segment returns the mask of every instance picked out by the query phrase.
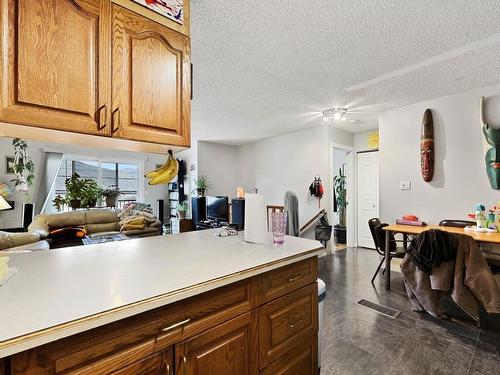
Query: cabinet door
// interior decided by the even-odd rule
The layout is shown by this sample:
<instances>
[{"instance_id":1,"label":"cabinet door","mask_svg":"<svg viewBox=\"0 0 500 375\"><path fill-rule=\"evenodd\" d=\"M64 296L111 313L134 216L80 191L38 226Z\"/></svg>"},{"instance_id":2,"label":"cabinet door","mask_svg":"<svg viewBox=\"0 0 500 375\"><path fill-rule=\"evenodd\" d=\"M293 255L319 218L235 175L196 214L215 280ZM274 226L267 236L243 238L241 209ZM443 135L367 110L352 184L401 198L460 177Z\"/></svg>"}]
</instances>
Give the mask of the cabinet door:
<instances>
[{"instance_id":1,"label":"cabinet door","mask_svg":"<svg viewBox=\"0 0 500 375\"><path fill-rule=\"evenodd\" d=\"M190 97L190 41L188 37L116 5L112 5L112 54L113 58L112 95L113 108L112 115L112 135L128 139L181 146L189 146L190 112L191 108Z\"/></svg>"},{"instance_id":2,"label":"cabinet door","mask_svg":"<svg viewBox=\"0 0 500 375\"><path fill-rule=\"evenodd\" d=\"M106 69L110 70L108 38L102 37L110 17L100 17L110 11L107 1L96 0L41 0L33 1L11 0L1 0L2 30L6 32L1 42L2 54L2 77L6 79L2 84L2 105L0 111L0 120L7 122L91 134L106 134L108 109L105 104L109 102L109 89L105 79L111 75Z\"/></svg>"},{"instance_id":3,"label":"cabinet door","mask_svg":"<svg viewBox=\"0 0 500 375\"><path fill-rule=\"evenodd\" d=\"M249 312L198 335L180 344L175 346L175 355L178 375L249 375L258 373L257 344L257 312Z\"/></svg>"},{"instance_id":4,"label":"cabinet door","mask_svg":"<svg viewBox=\"0 0 500 375\"><path fill-rule=\"evenodd\" d=\"M169 351L160 352L125 367L113 373L112 375L173 375L173 350L167 350Z\"/></svg>"},{"instance_id":5,"label":"cabinet door","mask_svg":"<svg viewBox=\"0 0 500 375\"><path fill-rule=\"evenodd\" d=\"M318 375L318 369L317 336L313 335L306 342L290 351L268 366L259 374L263 375Z\"/></svg>"}]
</instances>

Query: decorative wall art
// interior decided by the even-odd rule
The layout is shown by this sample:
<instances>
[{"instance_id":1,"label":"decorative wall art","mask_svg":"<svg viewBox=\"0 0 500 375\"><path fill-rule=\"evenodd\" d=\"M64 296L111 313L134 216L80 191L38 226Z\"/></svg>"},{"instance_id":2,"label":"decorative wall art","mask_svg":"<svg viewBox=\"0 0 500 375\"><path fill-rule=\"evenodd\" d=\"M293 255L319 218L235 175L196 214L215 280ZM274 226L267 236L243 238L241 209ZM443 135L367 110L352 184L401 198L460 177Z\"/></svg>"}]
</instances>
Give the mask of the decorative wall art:
<instances>
[{"instance_id":1,"label":"decorative wall art","mask_svg":"<svg viewBox=\"0 0 500 375\"><path fill-rule=\"evenodd\" d=\"M430 109L425 109L424 116L422 122L422 128L420 144L421 173L424 181L427 182L433 181L432 180L434 172L434 132L432 112Z\"/></svg>"},{"instance_id":2,"label":"decorative wall art","mask_svg":"<svg viewBox=\"0 0 500 375\"><path fill-rule=\"evenodd\" d=\"M485 98L481 96L480 105L481 125L484 138L483 144L484 146L486 170L491 186L494 190L500 190L500 128L494 128L490 125L486 123L484 114Z\"/></svg>"},{"instance_id":3,"label":"decorative wall art","mask_svg":"<svg viewBox=\"0 0 500 375\"><path fill-rule=\"evenodd\" d=\"M182 25L184 24L184 0L132 0L132 1L141 5Z\"/></svg>"},{"instance_id":4,"label":"decorative wall art","mask_svg":"<svg viewBox=\"0 0 500 375\"><path fill-rule=\"evenodd\" d=\"M15 161L14 156L6 156L5 159L5 164L4 171L5 169L5 174L15 174L15 170L14 168L15 164L14 159Z\"/></svg>"}]
</instances>

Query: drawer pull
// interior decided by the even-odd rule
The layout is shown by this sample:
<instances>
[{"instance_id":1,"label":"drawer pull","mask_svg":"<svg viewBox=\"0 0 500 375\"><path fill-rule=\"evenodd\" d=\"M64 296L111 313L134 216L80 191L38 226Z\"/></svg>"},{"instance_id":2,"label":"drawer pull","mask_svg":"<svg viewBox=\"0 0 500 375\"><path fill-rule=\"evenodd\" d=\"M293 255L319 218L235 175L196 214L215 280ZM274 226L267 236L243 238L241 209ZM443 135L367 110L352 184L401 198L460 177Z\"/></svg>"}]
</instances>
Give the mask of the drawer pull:
<instances>
[{"instance_id":1,"label":"drawer pull","mask_svg":"<svg viewBox=\"0 0 500 375\"><path fill-rule=\"evenodd\" d=\"M170 365L168 364L166 364L166 375L170 375Z\"/></svg>"},{"instance_id":2,"label":"drawer pull","mask_svg":"<svg viewBox=\"0 0 500 375\"><path fill-rule=\"evenodd\" d=\"M294 323L289 325L289 328L293 329L296 325L302 321L302 319L300 319L294 322Z\"/></svg>"},{"instance_id":3,"label":"drawer pull","mask_svg":"<svg viewBox=\"0 0 500 375\"><path fill-rule=\"evenodd\" d=\"M303 276L301 275L295 275L297 276L292 276L288 278L288 282L292 282L301 278Z\"/></svg>"},{"instance_id":4,"label":"drawer pull","mask_svg":"<svg viewBox=\"0 0 500 375\"><path fill-rule=\"evenodd\" d=\"M182 357L183 364L186 364L187 363L187 359L186 356L182 355L181 357Z\"/></svg>"},{"instance_id":5,"label":"drawer pull","mask_svg":"<svg viewBox=\"0 0 500 375\"><path fill-rule=\"evenodd\" d=\"M107 124L108 108L106 104L104 104L98 108L97 113L97 130L100 131L107 127ZM105 120L103 125L101 127L101 113L102 109L105 109Z\"/></svg>"},{"instance_id":6,"label":"drawer pull","mask_svg":"<svg viewBox=\"0 0 500 375\"><path fill-rule=\"evenodd\" d=\"M171 325L167 327L161 329L162 332L166 332L174 329L188 323L191 319L187 318L189 319L186 319L177 323Z\"/></svg>"}]
</instances>

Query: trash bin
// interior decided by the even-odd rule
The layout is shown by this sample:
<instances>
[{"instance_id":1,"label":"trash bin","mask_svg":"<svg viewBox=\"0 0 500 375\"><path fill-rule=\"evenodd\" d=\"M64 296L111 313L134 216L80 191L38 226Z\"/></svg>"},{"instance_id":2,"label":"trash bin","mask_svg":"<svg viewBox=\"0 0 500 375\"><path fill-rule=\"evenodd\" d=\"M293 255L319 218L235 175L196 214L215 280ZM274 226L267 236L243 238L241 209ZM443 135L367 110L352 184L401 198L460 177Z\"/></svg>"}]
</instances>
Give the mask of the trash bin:
<instances>
[{"instance_id":1,"label":"trash bin","mask_svg":"<svg viewBox=\"0 0 500 375\"><path fill-rule=\"evenodd\" d=\"M320 279L317 279L318 289L318 328L319 326L318 335L318 368L322 367L321 366L321 336L323 324L323 315L324 301L326 297L326 285L324 281Z\"/></svg>"}]
</instances>

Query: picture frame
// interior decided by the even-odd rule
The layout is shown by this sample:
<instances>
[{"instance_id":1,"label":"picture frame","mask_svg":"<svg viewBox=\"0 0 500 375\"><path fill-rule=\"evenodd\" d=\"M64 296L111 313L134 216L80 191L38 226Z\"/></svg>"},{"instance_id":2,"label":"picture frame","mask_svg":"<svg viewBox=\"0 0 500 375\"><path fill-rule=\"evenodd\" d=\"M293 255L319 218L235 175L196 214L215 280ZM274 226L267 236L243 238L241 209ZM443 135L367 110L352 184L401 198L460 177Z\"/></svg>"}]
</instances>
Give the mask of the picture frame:
<instances>
[{"instance_id":1,"label":"picture frame","mask_svg":"<svg viewBox=\"0 0 500 375\"><path fill-rule=\"evenodd\" d=\"M148 9L181 25L185 24L184 23L184 0L160 0L151 2L146 0L130 0L136 3L143 7Z\"/></svg>"},{"instance_id":2,"label":"picture frame","mask_svg":"<svg viewBox=\"0 0 500 375\"><path fill-rule=\"evenodd\" d=\"M15 160L14 156L5 156L4 164L4 168L5 174L15 174L14 165L14 160Z\"/></svg>"}]
</instances>

